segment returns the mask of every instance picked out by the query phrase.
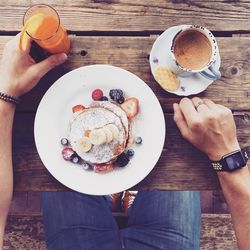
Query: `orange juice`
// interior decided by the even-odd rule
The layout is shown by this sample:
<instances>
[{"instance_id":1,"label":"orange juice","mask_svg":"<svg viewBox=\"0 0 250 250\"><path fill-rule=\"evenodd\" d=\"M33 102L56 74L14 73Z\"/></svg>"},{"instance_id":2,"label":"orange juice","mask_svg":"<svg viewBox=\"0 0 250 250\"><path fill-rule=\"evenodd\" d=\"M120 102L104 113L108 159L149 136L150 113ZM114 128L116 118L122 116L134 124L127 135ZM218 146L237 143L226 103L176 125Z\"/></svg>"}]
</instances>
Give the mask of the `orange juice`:
<instances>
[{"instance_id":1,"label":"orange juice","mask_svg":"<svg viewBox=\"0 0 250 250\"><path fill-rule=\"evenodd\" d=\"M59 19L52 15L37 12L26 20L25 24L22 30L20 41L20 49L25 50L27 43L27 37L25 38L28 34L38 45L47 51L54 54L57 53L67 53L70 48L70 41L68 37L65 29L61 26L60 27Z\"/></svg>"}]
</instances>

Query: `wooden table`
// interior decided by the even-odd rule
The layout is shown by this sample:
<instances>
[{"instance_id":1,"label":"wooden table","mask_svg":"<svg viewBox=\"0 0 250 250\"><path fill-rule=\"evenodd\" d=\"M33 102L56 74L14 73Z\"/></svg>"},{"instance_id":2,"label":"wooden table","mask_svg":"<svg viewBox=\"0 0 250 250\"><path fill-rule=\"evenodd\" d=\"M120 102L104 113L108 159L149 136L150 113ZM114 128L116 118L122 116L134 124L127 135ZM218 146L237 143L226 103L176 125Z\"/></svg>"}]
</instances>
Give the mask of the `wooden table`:
<instances>
[{"instance_id":1,"label":"wooden table","mask_svg":"<svg viewBox=\"0 0 250 250\"><path fill-rule=\"evenodd\" d=\"M168 28L174 25L193 23L203 25L213 31L218 40L222 61L221 72L223 77L198 96L209 98L232 109L235 114L240 144L244 146L250 145L250 36L250 1L221 1L207 1L159 0L155 1L145 0L85 0L65 1L55 0L46 2L58 10L62 22L69 32L72 43L72 46L68 61L64 66L49 73L33 91L23 98L22 102L17 109L14 128L14 161L15 191L59 191L67 189L54 179L48 172L41 162L36 149L34 141L33 130L35 113L39 102L46 91L56 79L66 72L81 66L92 64L110 64L124 68L134 73L144 80L152 89L159 99L165 113L167 128L166 140L162 156L153 171L140 183L134 188L139 189L155 189L182 190L191 189L204 190L215 189L219 187L216 176L211 169L205 156L181 138L180 134L173 122L173 116L172 103L180 101L179 97L164 92L157 84L151 75L148 58L153 43L158 35ZM20 1L9 0L7 6L5 1L0 1L0 53L2 53L4 44L22 28L22 16L30 4L41 2L24 0Z\"/></svg>"}]
</instances>

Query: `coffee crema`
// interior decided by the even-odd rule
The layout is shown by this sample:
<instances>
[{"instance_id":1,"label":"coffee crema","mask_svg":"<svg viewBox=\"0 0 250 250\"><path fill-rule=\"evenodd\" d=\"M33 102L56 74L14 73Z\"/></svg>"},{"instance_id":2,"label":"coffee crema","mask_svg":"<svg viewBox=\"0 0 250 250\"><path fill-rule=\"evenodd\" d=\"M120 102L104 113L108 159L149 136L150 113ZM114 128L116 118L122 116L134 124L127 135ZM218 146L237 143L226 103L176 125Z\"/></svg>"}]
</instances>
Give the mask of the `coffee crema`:
<instances>
[{"instance_id":1,"label":"coffee crema","mask_svg":"<svg viewBox=\"0 0 250 250\"><path fill-rule=\"evenodd\" d=\"M174 53L177 63L184 68L192 70L199 70L206 66L210 61L212 56L212 47L208 38L202 33L198 31L192 30L187 30L189 31L185 31L178 35L175 41L174 46Z\"/></svg>"}]
</instances>

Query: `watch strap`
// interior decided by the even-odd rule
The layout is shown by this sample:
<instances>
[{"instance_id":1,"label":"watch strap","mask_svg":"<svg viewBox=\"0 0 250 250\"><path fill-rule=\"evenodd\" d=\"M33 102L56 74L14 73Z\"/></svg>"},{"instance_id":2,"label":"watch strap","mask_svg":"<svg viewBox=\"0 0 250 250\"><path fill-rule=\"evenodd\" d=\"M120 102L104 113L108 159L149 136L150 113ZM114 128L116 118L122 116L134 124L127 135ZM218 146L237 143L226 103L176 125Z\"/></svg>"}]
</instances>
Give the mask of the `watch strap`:
<instances>
[{"instance_id":1,"label":"watch strap","mask_svg":"<svg viewBox=\"0 0 250 250\"><path fill-rule=\"evenodd\" d=\"M247 162L249 158L249 155L250 147L244 147L246 148L242 148L242 154L245 160L245 162Z\"/></svg>"},{"instance_id":2,"label":"watch strap","mask_svg":"<svg viewBox=\"0 0 250 250\"><path fill-rule=\"evenodd\" d=\"M222 160L215 162L211 162L211 163L213 170L217 171L215 172L224 171L223 168L223 164L224 160Z\"/></svg>"},{"instance_id":3,"label":"watch strap","mask_svg":"<svg viewBox=\"0 0 250 250\"><path fill-rule=\"evenodd\" d=\"M221 160L217 161L211 161L212 168L217 172L223 171L227 171L226 162L224 158L224 156ZM248 152L249 152L250 147L245 147L247 148L242 148L241 151L243 157L245 161L246 164L249 158ZM234 153L239 152L237 151L239 150L235 151L231 153L230 154L230 155Z\"/></svg>"},{"instance_id":4,"label":"watch strap","mask_svg":"<svg viewBox=\"0 0 250 250\"><path fill-rule=\"evenodd\" d=\"M15 104L19 104L20 102L20 98L18 97L12 96L2 92L0 92L0 99L5 100L3 101L10 102Z\"/></svg>"}]
</instances>

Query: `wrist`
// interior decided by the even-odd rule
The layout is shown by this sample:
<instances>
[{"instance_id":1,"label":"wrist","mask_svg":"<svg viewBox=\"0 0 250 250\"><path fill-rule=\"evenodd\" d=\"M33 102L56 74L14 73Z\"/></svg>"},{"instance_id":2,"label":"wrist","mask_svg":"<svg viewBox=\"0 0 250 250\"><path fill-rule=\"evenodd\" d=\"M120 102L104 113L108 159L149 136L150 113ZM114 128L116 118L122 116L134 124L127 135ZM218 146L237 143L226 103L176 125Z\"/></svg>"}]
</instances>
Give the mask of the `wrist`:
<instances>
[{"instance_id":1,"label":"wrist","mask_svg":"<svg viewBox=\"0 0 250 250\"><path fill-rule=\"evenodd\" d=\"M208 158L212 161L219 161L223 158L222 157L233 152L237 150L240 150L240 147L238 141L236 141L236 142L232 144L227 147L224 148L207 154Z\"/></svg>"},{"instance_id":2,"label":"wrist","mask_svg":"<svg viewBox=\"0 0 250 250\"><path fill-rule=\"evenodd\" d=\"M221 185L222 188L224 192L230 193L230 195L231 195L235 194L236 196L243 193L243 194L247 192L250 194L250 173L248 167L244 167L233 172L217 172Z\"/></svg>"},{"instance_id":3,"label":"wrist","mask_svg":"<svg viewBox=\"0 0 250 250\"><path fill-rule=\"evenodd\" d=\"M5 101L1 99L0 100L0 112L6 113L13 112L11 111L15 112L16 106L14 103Z\"/></svg>"},{"instance_id":4,"label":"wrist","mask_svg":"<svg viewBox=\"0 0 250 250\"><path fill-rule=\"evenodd\" d=\"M4 81L0 81L0 92L4 93L11 96L18 97L20 96L19 92L17 87L18 85L17 81L9 79L5 79ZM0 76L2 77L1 73Z\"/></svg>"}]
</instances>

